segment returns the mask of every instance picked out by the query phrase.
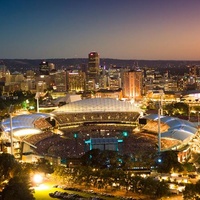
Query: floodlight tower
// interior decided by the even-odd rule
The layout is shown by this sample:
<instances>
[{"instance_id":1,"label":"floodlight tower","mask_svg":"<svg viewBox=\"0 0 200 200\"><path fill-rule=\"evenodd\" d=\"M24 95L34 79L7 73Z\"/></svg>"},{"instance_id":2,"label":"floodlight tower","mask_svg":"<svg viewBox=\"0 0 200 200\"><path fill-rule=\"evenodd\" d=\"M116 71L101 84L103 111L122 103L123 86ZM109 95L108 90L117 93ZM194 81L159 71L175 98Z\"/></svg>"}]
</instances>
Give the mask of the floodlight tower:
<instances>
[{"instance_id":1,"label":"floodlight tower","mask_svg":"<svg viewBox=\"0 0 200 200\"><path fill-rule=\"evenodd\" d=\"M13 147L13 133L12 118L12 114L14 109L14 105L10 105L8 112L10 116L10 134L11 148L11 154L13 155L14 154Z\"/></svg>"},{"instance_id":2,"label":"floodlight tower","mask_svg":"<svg viewBox=\"0 0 200 200\"><path fill-rule=\"evenodd\" d=\"M40 92L36 92L35 98L37 102L37 113L39 113L39 104Z\"/></svg>"},{"instance_id":3,"label":"floodlight tower","mask_svg":"<svg viewBox=\"0 0 200 200\"><path fill-rule=\"evenodd\" d=\"M160 125L160 118L162 114L163 116L162 102L163 98L163 94L161 94L160 99L158 106L158 153L162 152L161 151L161 132L160 127L161 123Z\"/></svg>"},{"instance_id":4,"label":"floodlight tower","mask_svg":"<svg viewBox=\"0 0 200 200\"><path fill-rule=\"evenodd\" d=\"M158 115L158 153L162 152L161 151L161 136L160 125L160 121L161 109L161 105L159 102Z\"/></svg>"}]
</instances>

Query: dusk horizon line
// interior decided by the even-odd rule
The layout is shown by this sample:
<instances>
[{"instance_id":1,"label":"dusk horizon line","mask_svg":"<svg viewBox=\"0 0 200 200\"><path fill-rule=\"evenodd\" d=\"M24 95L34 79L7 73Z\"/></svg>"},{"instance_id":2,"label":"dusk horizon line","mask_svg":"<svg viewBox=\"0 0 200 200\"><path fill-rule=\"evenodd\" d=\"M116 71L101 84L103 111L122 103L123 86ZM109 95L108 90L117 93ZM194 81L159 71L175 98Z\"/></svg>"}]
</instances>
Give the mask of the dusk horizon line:
<instances>
[{"instance_id":1,"label":"dusk horizon line","mask_svg":"<svg viewBox=\"0 0 200 200\"><path fill-rule=\"evenodd\" d=\"M119 60L130 60L145 61L200 61L200 59L140 59L134 58L130 59L118 58L101 58L99 59L104 59ZM71 59L89 59L86 57L73 57L71 58L0 58L0 61L7 60L45 60L58 59L56 60L61 59L66 59L64 60Z\"/></svg>"}]
</instances>

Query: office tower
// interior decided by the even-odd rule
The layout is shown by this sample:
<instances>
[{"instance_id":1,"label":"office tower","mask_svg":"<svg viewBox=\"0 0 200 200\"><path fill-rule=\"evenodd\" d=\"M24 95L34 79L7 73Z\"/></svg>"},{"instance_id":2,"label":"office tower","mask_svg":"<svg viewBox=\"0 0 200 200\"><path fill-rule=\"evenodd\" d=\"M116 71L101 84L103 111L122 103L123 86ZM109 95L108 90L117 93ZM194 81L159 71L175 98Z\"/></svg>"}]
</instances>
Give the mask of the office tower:
<instances>
[{"instance_id":1,"label":"office tower","mask_svg":"<svg viewBox=\"0 0 200 200\"><path fill-rule=\"evenodd\" d=\"M11 77L11 81L14 82L21 82L25 80L25 78L23 74L19 72L16 72L12 73Z\"/></svg>"},{"instance_id":2,"label":"office tower","mask_svg":"<svg viewBox=\"0 0 200 200\"><path fill-rule=\"evenodd\" d=\"M62 70L59 71L58 71L53 75L54 77L54 82L53 89L58 92L66 92L67 88L67 78L66 71Z\"/></svg>"},{"instance_id":3,"label":"office tower","mask_svg":"<svg viewBox=\"0 0 200 200\"><path fill-rule=\"evenodd\" d=\"M43 92L48 89L52 87L52 81L50 76L48 75L39 75L41 76L36 76L35 78L36 88L36 92Z\"/></svg>"},{"instance_id":4,"label":"office tower","mask_svg":"<svg viewBox=\"0 0 200 200\"><path fill-rule=\"evenodd\" d=\"M194 65L196 66L191 66L187 67L189 68L189 76L195 77L200 74L197 73L199 72L198 67L199 66Z\"/></svg>"},{"instance_id":5,"label":"office tower","mask_svg":"<svg viewBox=\"0 0 200 200\"><path fill-rule=\"evenodd\" d=\"M198 81L197 81L200 74L199 66L195 65L193 66L188 66L189 74L189 76L187 76L187 82L186 80L185 90L196 90L199 86Z\"/></svg>"},{"instance_id":6,"label":"office tower","mask_svg":"<svg viewBox=\"0 0 200 200\"><path fill-rule=\"evenodd\" d=\"M0 62L0 78L5 77L7 69L3 62L1 60Z\"/></svg>"},{"instance_id":7,"label":"office tower","mask_svg":"<svg viewBox=\"0 0 200 200\"><path fill-rule=\"evenodd\" d=\"M111 90L117 90L122 87L121 83L122 83L121 79L121 75L122 71L120 68L111 67L110 69L109 67L108 74L108 88Z\"/></svg>"},{"instance_id":8,"label":"office tower","mask_svg":"<svg viewBox=\"0 0 200 200\"><path fill-rule=\"evenodd\" d=\"M48 63L50 73L51 72L57 70L55 68L55 64L53 63Z\"/></svg>"},{"instance_id":9,"label":"office tower","mask_svg":"<svg viewBox=\"0 0 200 200\"><path fill-rule=\"evenodd\" d=\"M87 78L87 90L91 90L89 91L96 90L98 88L99 80L100 71L99 66L100 65L99 54L96 52L93 52L89 53L88 57L88 61Z\"/></svg>"},{"instance_id":10,"label":"office tower","mask_svg":"<svg viewBox=\"0 0 200 200\"><path fill-rule=\"evenodd\" d=\"M123 97L128 99L139 100L142 98L142 71L138 71L132 70L130 71L125 71L123 75Z\"/></svg>"},{"instance_id":11,"label":"office tower","mask_svg":"<svg viewBox=\"0 0 200 200\"><path fill-rule=\"evenodd\" d=\"M47 85L45 81L37 81L36 87L36 91L42 93L46 91L47 89Z\"/></svg>"},{"instance_id":12,"label":"office tower","mask_svg":"<svg viewBox=\"0 0 200 200\"><path fill-rule=\"evenodd\" d=\"M121 78L117 78L109 77L108 80L108 86L109 90L117 90L121 88Z\"/></svg>"},{"instance_id":13,"label":"office tower","mask_svg":"<svg viewBox=\"0 0 200 200\"><path fill-rule=\"evenodd\" d=\"M50 67L48 62L44 61L42 61L39 65L39 71L40 75L49 75L50 71Z\"/></svg>"},{"instance_id":14,"label":"office tower","mask_svg":"<svg viewBox=\"0 0 200 200\"><path fill-rule=\"evenodd\" d=\"M35 72L33 70L30 70L26 71L26 78L29 79L33 79L35 75Z\"/></svg>"},{"instance_id":15,"label":"office tower","mask_svg":"<svg viewBox=\"0 0 200 200\"><path fill-rule=\"evenodd\" d=\"M70 92L80 92L84 91L85 87L85 73L81 71L77 70L75 70L71 72L67 72L67 91Z\"/></svg>"}]
</instances>

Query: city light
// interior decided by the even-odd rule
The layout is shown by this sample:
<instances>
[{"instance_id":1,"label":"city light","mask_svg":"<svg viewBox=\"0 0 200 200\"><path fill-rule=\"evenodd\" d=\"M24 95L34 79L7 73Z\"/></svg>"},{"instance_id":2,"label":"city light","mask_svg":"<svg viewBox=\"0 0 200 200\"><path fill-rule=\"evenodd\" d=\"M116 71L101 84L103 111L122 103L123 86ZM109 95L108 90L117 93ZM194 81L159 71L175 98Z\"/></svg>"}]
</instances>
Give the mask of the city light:
<instances>
[{"instance_id":1,"label":"city light","mask_svg":"<svg viewBox=\"0 0 200 200\"><path fill-rule=\"evenodd\" d=\"M43 181L43 176L40 174L35 174L33 177L33 182L37 185L41 184Z\"/></svg>"}]
</instances>

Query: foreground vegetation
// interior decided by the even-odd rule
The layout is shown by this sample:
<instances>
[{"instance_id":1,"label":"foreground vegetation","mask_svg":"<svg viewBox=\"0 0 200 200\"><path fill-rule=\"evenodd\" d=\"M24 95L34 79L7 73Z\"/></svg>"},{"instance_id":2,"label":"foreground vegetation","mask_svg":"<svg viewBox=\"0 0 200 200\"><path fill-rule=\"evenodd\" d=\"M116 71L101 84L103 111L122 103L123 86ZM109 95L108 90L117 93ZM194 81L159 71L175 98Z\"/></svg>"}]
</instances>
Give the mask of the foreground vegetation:
<instances>
[{"instance_id":1,"label":"foreground vegetation","mask_svg":"<svg viewBox=\"0 0 200 200\"><path fill-rule=\"evenodd\" d=\"M88 152L82 157L80 165L74 168L68 168L62 165L56 166L52 166L49 161L43 158L38 160L36 163L19 163L12 155L5 153L0 154L0 184L2 192L2 200L13 200L13 198L17 200L31 200L43 198L45 196L44 191L49 192L42 187L43 192L37 190L34 195L32 188L35 185L32 181L33 174L38 173L43 173L46 178L48 174L51 174L51 180L66 187L65 189L69 190L75 188L87 190L93 189L107 193L115 193L119 191L123 191L127 194L130 193L140 195L145 195L152 199L159 199L162 197L170 195L168 181L160 181L157 177L145 176L147 177L141 176L131 169L131 162L115 152L107 151L93 150ZM165 173L169 173L173 171L186 171L186 169L191 169L191 164L181 165L177 160L176 152L170 151L158 156L162 161L161 163L155 162L155 168L158 172ZM200 181L198 181L194 184L185 184L185 188L183 195L185 200L195 199L199 199L200 193ZM56 191L58 188L54 188Z\"/></svg>"}]
</instances>

